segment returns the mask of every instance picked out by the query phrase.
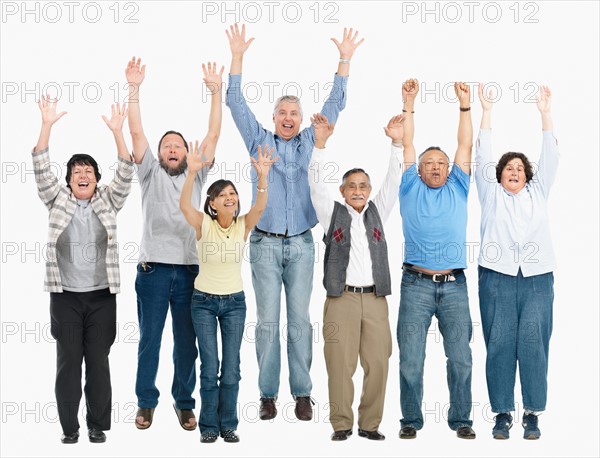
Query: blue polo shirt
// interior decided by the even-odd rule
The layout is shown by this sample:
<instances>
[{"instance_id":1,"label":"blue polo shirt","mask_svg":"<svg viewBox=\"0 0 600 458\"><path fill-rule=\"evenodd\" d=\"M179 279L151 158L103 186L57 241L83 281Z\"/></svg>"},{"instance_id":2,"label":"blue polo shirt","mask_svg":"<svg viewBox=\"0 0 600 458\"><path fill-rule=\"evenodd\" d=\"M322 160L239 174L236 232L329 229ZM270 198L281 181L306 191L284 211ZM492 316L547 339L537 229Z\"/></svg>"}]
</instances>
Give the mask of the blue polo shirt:
<instances>
[{"instance_id":1,"label":"blue polo shirt","mask_svg":"<svg viewBox=\"0 0 600 458\"><path fill-rule=\"evenodd\" d=\"M466 231L468 194L470 185L470 176L460 169L457 165L453 165L445 185L438 188L431 188L426 185L418 174L417 165L413 164L403 175L400 187L399 198L405 244L404 249L404 262L413 265L433 270L458 269L467 267Z\"/></svg>"}]
</instances>

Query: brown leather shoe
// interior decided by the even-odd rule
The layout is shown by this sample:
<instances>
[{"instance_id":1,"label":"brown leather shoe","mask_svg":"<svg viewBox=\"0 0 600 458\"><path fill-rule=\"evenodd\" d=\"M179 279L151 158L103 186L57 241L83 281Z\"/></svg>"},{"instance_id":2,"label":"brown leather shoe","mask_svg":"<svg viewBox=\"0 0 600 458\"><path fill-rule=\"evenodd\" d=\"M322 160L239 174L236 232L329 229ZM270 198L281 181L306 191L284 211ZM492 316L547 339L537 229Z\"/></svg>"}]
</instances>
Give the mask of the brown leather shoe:
<instances>
[{"instance_id":1,"label":"brown leather shoe","mask_svg":"<svg viewBox=\"0 0 600 458\"><path fill-rule=\"evenodd\" d=\"M474 439L476 438L476 434L472 428L467 426L465 427L461 427L457 429L457 437L461 438L462 439Z\"/></svg>"},{"instance_id":2,"label":"brown leather shoe","mask_svg":"<svg viewBox=\"0 0 600 458\"><path fill-rule=\"evenodd\" d=\"M260 398L260 410L259 415L261 420L270 420L275 418L277 414L277 410L275 404L276 398Z\"/></svg>"},{"instance_id":3,"label":"brown leather shoe","mask_svg":"<svg viewBox=\"0 0 600 458\"><path fill-rule=\"evenodd\" d=\"M363 430L359 428L358 430L358 434L360 437L364 437L371 440L375 440L379 441L381 440L385 440L385 436L382 434L377 430L373 431L369 431Z\"/></svg>"},{"instance_id":4,"label":"brown leather shoe","mask_svg":"<svg viewBox=\"0 0 600 458\"><path fill-rule=\"evenodd\" d=\"M312 420L313 416L312 406L311 403L314 404L313 400L308 396L304 397L296 397L296 401L295 414L298 419L302 421L308 421Z\"/></svg>"},{"instance_id":5,"label":"brown leather shoe","mask_svg":"<svg viewBox=\"0 0 600 458\"><path fill-rule=\"evenodd\" d=\"M406 426L402 427L399 433L399 438L402 439L415 439L417 436L417 430L413 427L409 426Z\"/></svg>"},{"instance_id":6,"label":"brown leather shoe","mask_svg":"<svg viewBox=\"0 0 600 458\"><path fill-rule=\"evenodd\" d=\"M331 440L334 441L343 441L347 440L347 438L353 434L352 430L351 429L349 430L339 430L334 432L331 436Z\"/></svg>"}]
</instances>

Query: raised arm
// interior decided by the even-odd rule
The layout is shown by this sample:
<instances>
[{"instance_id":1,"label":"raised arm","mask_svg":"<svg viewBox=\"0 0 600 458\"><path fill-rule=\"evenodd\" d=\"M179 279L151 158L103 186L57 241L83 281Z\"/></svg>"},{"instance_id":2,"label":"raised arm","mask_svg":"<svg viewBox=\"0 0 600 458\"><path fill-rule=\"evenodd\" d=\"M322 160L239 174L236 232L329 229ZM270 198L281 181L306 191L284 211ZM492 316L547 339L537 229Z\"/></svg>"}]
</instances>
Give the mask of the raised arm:
<instances>
[{"instance_id":1,"label":"raised arm","mask_svg":"<svg viewBox=\"0 0 600 458\"><path fill-rule=\"evenodd\" d=\"M205 161L212 162L215 156L217 143L220 135L222 120L222 105L221 101L222 87L222 78L224 67L222 66L218 74L216 62L210 63L202 64L202 68L204 75L204 83L211 93L211 107L209 121L208 131L201 145L201 149L204 153Z\"/></svg>"},{"instance_id":2,"label":"raised arm","mask_svg":"<svg viewBox=\"0 0 600 458\"><path fill-rule=\"evenodd\" d=\"M386 135L392 139L392 144L391 153L386 176L379 191L373 200L379 212L382 221L385 222L389 216L398 198L398 194L401 177L401 168L402 160L400 156L404 133L404 123L407 115L396 115L390 119L387 126L384 128Z\"/></svg>"},{"instance_id":3,"label":"raised arm","mask_svg":"<svg viewBox=\"0 0 600 458\"><path fill-rule=\"evenodd\" d=\"M204 157L198 141L193 144L190 141L187 157L188 171L180 197L180 208L187 222L195 229L197 241L202 238L202 225L204 213L193 207L192 202L193 189L197 174L203 167L211 165L213 161L206 161Z\"/></svg>"},{"instance_id":4,"label":"raised arm","mask_svg":"<svg viewBox=\"0 0 600 458\"><path fill-rule=\"evenodd\" d=\"M237 23L230 27L230 31L226 29L226 33L229 40L230 48L232 56L231 61L230 74L242 74L243 58L244 54L254 39L253 37L246 40L246 35L245 24L242 24L241 31Z\"/></svg>"},{"instance_id":5,"label":"raised arm","mask_svg":"<svg viewBox=\"0 0 600 458\"><path fill-rule=\"evenodd\" d=\"M266 134L266 130L262 127L250 109L242 93L241 86L241 76L243 56L250 45L254 38L246 40L245 35L245 25L242 25L241 32L237 23L226 31L229 42L232 57L226 97L226 104L230 108L233 119L243 139L248 152L251 154L256 150L256 143Z\"/></svg>"},{"instance_id":6,"label":"raised arm","mask_svg":"<svg viewBox=\"0 0 600 458\"><path fill-rule=\"evenodd\" d=\"M334 124L329 122L327 118L321 114L314 114L311 120L315 135L315 143L311 158L311 162L309 166L308 176L311 198L318 220L326 232L329 228L331 218L333 214L335 202L334 198L329 193L326 184L324 181L326 155L324 150L328 139L333 133L334 129Z\"/></svg>"},{"instance_id":7,"label":"raised arm","mask_svg":"<svg viewBox=\"0 0 600 458\"><path fill-rule=\"evenodd\" d=\"M108 195L114 208L118 211L123 207L125 201L131 190L131 184L133 176L135 172L131 158L126 145L122 130L123 125L128 113L126 103L121 106L119 103L111 105L111 120L102 114L102 118L114 136L118 154L118 167L113 179L108 187Z\"/></svg>"},{"instance_id":8,"label":"raised arm","mask_svg":"<svg viewBox=\"0 0 600 458\"><path fill-rule=\"evenodd\" d=\"M131 157L128 151L123 134L122 128L125 120L128 114L127 106L125 103L121 106L119 102L115 105L111 105L111 119L109 120L106 116L102 115L102 118L113 135L116 143L118 155L121 158L127 161L131 161Z\"/></svg>"},{"instance_id":9,"label":"raised arm","mask_svg":"<svg viewBox=\"0 0 600 458\"><path fill-rule=\"evenodd\" d=\"M60 190L58 179L52 171L50 164L48 149L51 130L54 123L66 114L65 112L56 113L57 100L53 100L48 96L42 96L38 102L38 104L42 117L42 122L40 134L36 145L33 152L33 158L35 177L38 193L38 195L47 208L51 208L54 201Z\"/></svg>"},{"instance_id":10,"label":"raised arm","mask_svg":"<svg viewBox=\"0 0 600 458\"><path fill-rule=\"evenodd\" d=\"M404 167L404 172L416 162L416 153L414 145L414 105L419 89L419 83L417 79L410 79L405 81L402 87L403 110L404 119L402 123L403 135L399 143L386 129L386 134L392 138L392 142L397 146L402 145L404 149L403 153ZM390 123L397 124L399 117L394 117ZM391 126L388 123L388 130ZM397 131L394 135L397 137Z\"/></svg>"},{"instance_id":11,"label":"raised arm","mask_svg":"<svg viewBox=\"0 0 600 458\"><path fill-rule=\"evenodd\" d=\"M553 131L553 123L551 115L551 92L548 86L542 85L539 87L539 91L537 99L537 107L540 112L542 120L542 127L543 131Z\"/></svg>"},{"instance_id":12,"label":"raised arm","mask_svg":"<svg viewBox=\"0 0 600 458\"><path fill-rule=\"evenodd\" d=\"M493 105L493 94L490 88L487 93L484 93L484 88L485 84L481 82L478 85L478 93L479 99L481 103L482 109L482 115L480 128L487 130L491 129L491 113Z\"/></svg>"},{"instance_id":13,"label":"raised arm","mask_svg":"<svg viewBox=\"0 0 600 458\"><path fill-rule=\"evenodd\" d=\"M460 117L458 131L458 145L454 160L455 165L459 166L463 172L470 175L473 140L473 131L470 107L470 91L468 85L462 82L456 82L454 87L460 106Z\"/></svg>"},{"instance_id":14,"label":"raised arm","mask_svg":"<svg viewBox=\"0 0 600 458\"><path fill-rule=\"evenodd\" d=\"M482 109L482 116L479 135L476 144L475 167L474 174L480 202L483 204L498 184L495 173L495 162L492 155L491 128L491 115L493 104L493 94L492 90L484 91L485 84L481 82L478 85L478 94Z\"/></svg>"},{"instance_id":15,"label":"raised arm","mask_svg":"<svg viewBox=\"0 0 600 458\"><path fill-rule=\"evenodd\" d=\"M141 66L141 58L136 59L134 56L128 63L125 73L128 84L129 96L128 100L129 104L129 128L132 139L134 160L137 164L141 164L148 145L148 141L144 133L142 125L140 106L140 88L145 76L145 65Z\"/></svg>"},{"instance_id":16,"label":"raised arm","mask_svg":"<svg viewBox=\"0 0 600 458\"><path fill-rule=\"evenodd\" d=\"M553 123L551 115L551 92L547 85L540 85L537 101L537 107L540 112L542 120L543 138L542 151L538 165L538 169L535 174L535 178L541 185L546 197L548 197L550 189L554 181L558 169L559 153L557 141L553 133Z\"/></svg>"},{"instance_id":17,"label":"raised arm","mask_svg":"<svg viewBox=\"0 0 600 458\"><path fill-rule=\"evenodd\" d=\"M345 27L341 43L335 38L330 39L335 43L340 55L337 72L334 78L334 83L330 93L324 103L321 114L325 116L331 124L335 124L341 111L345 108L346 100L346 88L351 59L356 49L365 39L357 40L358 36L358 31L354 32L351 27L348 31ZM313 126L311 124L311 132Z\"/></svg>"},{"instance_id":18,"label":"raised arm","mask_svg":"<svg viewBox=\"0 0 600 458\"><path fill-rule=\"evenodd\" d=\"M34 152L38 152L48 147L52 126L62 117L68 112L64 111L57 114L56 110L57 100L50 99L48 95L42 96L38 102L42 117L42 122L40 134Z\"/></svg>"},{"instance_id":19,"label":"raised arm","mask_svg":"<svg viewBox=\"0 0 600 458\"><path fill-rule=\"evenodd\" d=\"M260 144L256 149L258 149L257 159L250 157L253 166L257 174L258 179L257 184L257 190L255 202L249 211L245 216L245 229L244 240L246 240L248 235L251 230L258 222L267 205L268 195L268 185L267 178L272 165L280 158L271 156L276 148L265 145L263 150Z\"/></svg>"},{"instance_id":20,"label":"raised arm","mask_svg":"<svg viewBox=\"0 0 600 458\"><path fill-rule=\"evenodd\" d=\"M340 42L335 38L331 38L338 49L340 57L337 72L338 76L347 77L349 74L350 62L355 51L364 41L364 38L357 41L358 35L358 31L353 31L353 28L348 29L344 27L342 42Z\"/></svg>"}]
</instances>

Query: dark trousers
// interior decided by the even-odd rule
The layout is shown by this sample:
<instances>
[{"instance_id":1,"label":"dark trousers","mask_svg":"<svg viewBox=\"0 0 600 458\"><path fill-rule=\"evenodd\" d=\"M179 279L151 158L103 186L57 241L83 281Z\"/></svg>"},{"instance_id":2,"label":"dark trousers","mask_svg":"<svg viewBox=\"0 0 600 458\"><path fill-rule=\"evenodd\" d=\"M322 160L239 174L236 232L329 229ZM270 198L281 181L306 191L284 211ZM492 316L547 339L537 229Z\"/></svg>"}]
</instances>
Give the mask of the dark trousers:
<instances>
[{"instance_id":1,"label":"dark trousers","mask_svg":"<svg viewBox=\"0 0 600 458\"><path fill-rule=\"evenodd\" d=\"M87 414L86 419L87 427L102 430L110 430L111 420L111 389L109 359L110 348L115 339L116 331L116 296L107 289L81 293L74 292L50 293L51 332L57 343L57 367L55 391L60 422L65 434L70 434L79 430L78 414L81 395L82 362L85 358L85 391Z\"/></svg>"}]
</instances>

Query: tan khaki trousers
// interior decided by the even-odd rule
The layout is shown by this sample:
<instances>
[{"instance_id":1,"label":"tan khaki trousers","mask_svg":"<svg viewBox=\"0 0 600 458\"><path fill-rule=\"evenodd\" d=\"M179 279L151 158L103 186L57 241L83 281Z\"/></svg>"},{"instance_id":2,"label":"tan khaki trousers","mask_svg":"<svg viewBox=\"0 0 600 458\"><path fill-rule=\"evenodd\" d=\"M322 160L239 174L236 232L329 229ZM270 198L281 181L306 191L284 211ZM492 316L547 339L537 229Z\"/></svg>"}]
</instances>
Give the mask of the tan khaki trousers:
<instances>
[{"instance_id":1,"label":"tan khaki trousers","mask_svg":"<svg viewBox=\"0 0 600 458\"><path fill-rule=\"evenodd\" d=\"M352 429L354 422L352 407L354 396L354 388L352 377L356 370L358 357L364 372L362 393L358 410L358 428L368 431L377 430L382 419L388 370L388 362L392 349L391 335L388 314L388 305L385 297L377 297L374 293L364 294L344 291L342 297L328 297L324 306L323 334L325 342L324 352L328 376L329 398L331 414L330 419L334 431Z\"/></svg>"}]
</instances>

